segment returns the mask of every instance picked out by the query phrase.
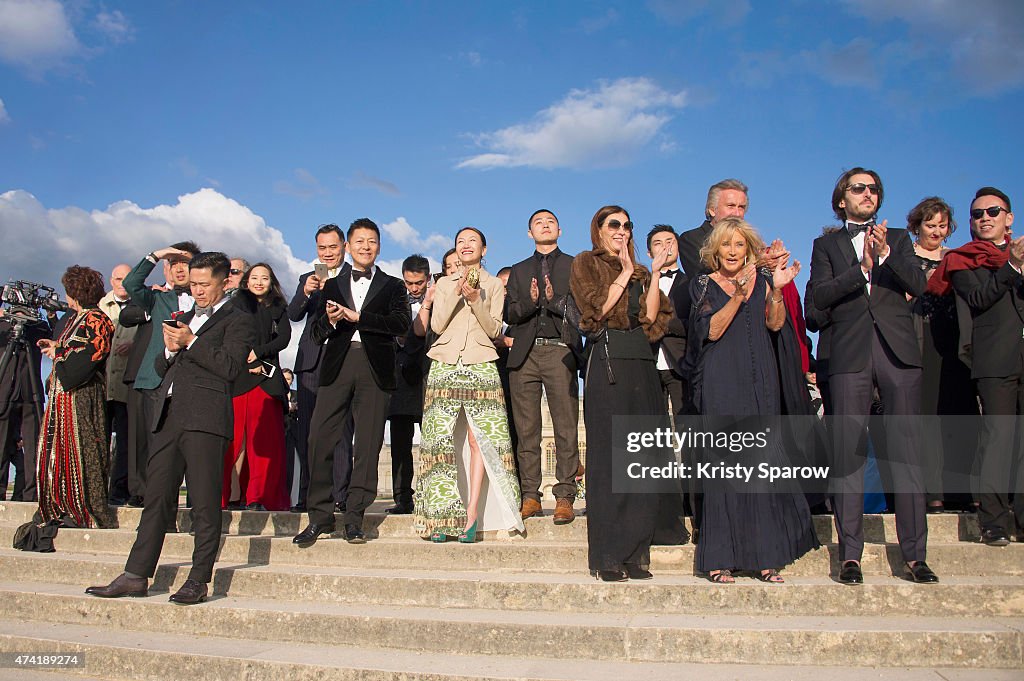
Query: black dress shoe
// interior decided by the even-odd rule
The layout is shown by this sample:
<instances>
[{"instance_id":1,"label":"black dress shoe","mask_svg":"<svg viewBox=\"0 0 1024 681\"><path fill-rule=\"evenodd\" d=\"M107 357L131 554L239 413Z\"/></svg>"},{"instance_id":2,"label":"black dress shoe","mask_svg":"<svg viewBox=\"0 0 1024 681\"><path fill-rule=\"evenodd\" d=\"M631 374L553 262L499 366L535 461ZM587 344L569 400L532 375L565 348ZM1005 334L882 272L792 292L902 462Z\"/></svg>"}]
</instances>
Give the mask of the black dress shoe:
<instances>
[{"instance_id":1,"label":"black dress shoe","mask_svg":"<svg viewBox=\"0 0 1024 681\"><path fill-rule=\"evenodd\" d=\"M135 507L140 508L144 506L144 501L143 497L137 495L133 495L127 500L126 505L130 507Z\"/></svg>"},{"instance_id":2,"label":"black dress shoe","mask_svg":"<svg viewBox=\"0 0 1024 681\"><path fill-rule=\"evenodd\" d=\"M347 510L347 502L337 502L335 505L335 511L338 513L345 513Z\"/></svg>"},{"instance_id":3,"label":"black dress shoe","mask_svg":"<svg viewBox=\"0 0 1024 681\"><path fill-rule=\"evenodd\" d=\"M329 535L335 531L335 525L320 525L311 523L302 531L293 538L293 543L301 545L315 543L317 539L321 534L325 534Z\"/></svg>"},{"instance_id":4,"label":"black dress shoe","mask_svg":"<svg viewBox=\"0 0 1024 681\"><path fill-rule=\"evenodd\" d=\"M981 538L981 542L987 545L1000 547L1007 546L1010 542L1009 538L1006 533L998 529L990 529L982 532Z\"/></svg>"},{"instance_id":5,"label":"black dress shoe","mask_svg":"<svg viewBox=\"0 0 1024 681\"><path fill-rule=\"evenodd\" d=\"M908 573L912 581L919 583L938 583L939 579L924 561L918 561L912 566L907 566Z\"/></svg>"},{"instance_id":6,"label":"black dress shoe","mask_svg":"<svg viewBox=\"0 0 1024 681\"><path fill-rule=\"evenodd\" d=\"M863 573L860 565L857 561L849 560L843 563L838 576L838 582L845 584L863 584Z\"/></svg>"},{"instance_id":7,"label":"black dress shoe","mask_svg":"<svg viewBox=\"0 0 1024 681\"><path fill-rule=\"evenodd\" d=\"M148 579L144 578L132 578L122 573L109 584L105 586L91 586L86 589L87 594L104 598L115 598L124 596L141 597L148 595Z\"/></svg>"},{"instance_id":8,"label":"black dress shoe","mask_svg":"<svg viewBox=\"0 0 1024 681\"><path fill-rule=\"evenodd\" d=\"M597 578L602 581L607 582L621 582L628 581L628 577L624 572L616 570L599 570L597 573Z\"/></svg>"},{"instance_id":9,"label":"black dress shoe","mask_svg":"<svg viewBox=\"0 0 1024 681\"><path fill-rule=\"evenodd\" d=\"M170 596L169 600L177 604L186 605L196 604L205 601L208 593L206 584L191 579L187 579L177 592Z\"/></svg>"},{"instance_id":10,"label":"black dress shoe","mask_svg":"<svg viewBox=\"0 0 1024 681\"><path fill-rule=\"evenodd\" d=\"M345 525L345 537L346 541L352 544L362 544L366 543L365 535L359 526L350 523Z\"/></svg>"},{"instance_id":11,"label":"black dress shoe","mask_svg":"<svg viewBox=\"0 0 1024 681\"><path fill-rule=\"evenodd\" d=\"M412 514L414 511L414 504L396 504L393 506L385 509L385 514L400 515Z\"/></svg>"},{"instance_id":12,"label":"black dress shoe","mask_svg":"<svg viewBox=\"0 0 1024 681\"><path fill-rule=\"evenodd\" d=\"M648 580L653 578L653 574L649 571L641 568L637 565L627 563L625 566L625 571L629 579L634 580Z\"/></svg>"},{"instance_id":13,"label":"black dress shoe","mask_svg":"<svg viewBox=\"0 0 1024 681\"><path fill-rule=\"evenodd\" d=\"M305 503L298 503L290 507L290 512L295 513L304 513L307 511L307 507Z\"/></svg>"},{"instance_id":14,"label":"black dress shoe","mask_svg":"<svg viewBox=\"0 0 1024 681\"><path fill-rule=\"evenodd\" d=\"M253 502L248 504L245 508L249 511L267 512L267 510L265 506L257 502Z\"/></svg>"},{"instance_id":15,"label":"black dress shoe","mask_svg":"<svg viewBox=\"0 0 1024 681\"><path fill-rule=\"evenodd\" d=\"M239 501L232 501L227 504L226 509L230 511L237 511L244 510L244 505Z\"/></svg>"}]
</instances>

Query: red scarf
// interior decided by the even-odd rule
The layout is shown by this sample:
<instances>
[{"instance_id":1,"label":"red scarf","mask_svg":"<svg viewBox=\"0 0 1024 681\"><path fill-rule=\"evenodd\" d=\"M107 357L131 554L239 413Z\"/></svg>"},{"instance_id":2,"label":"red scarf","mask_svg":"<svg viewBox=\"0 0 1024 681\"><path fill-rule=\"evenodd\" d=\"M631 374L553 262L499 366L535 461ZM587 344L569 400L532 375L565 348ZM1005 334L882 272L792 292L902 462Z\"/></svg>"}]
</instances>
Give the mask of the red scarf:
<instances>
[{"instance_id":1,"label":"red scarf","mask_svg":"<svg viewBox=\"0 0 1024 681\"><path fill-rule=\"evenodd\" d=\"M928 282L927 292L936 295L947 295L951 290L951 283L950 278L953 272L982 268L997 270L1008 262L1008 252L1000 249L990 241L974 240L962 246L946 253Z\"/></svg>"}]
</instances>

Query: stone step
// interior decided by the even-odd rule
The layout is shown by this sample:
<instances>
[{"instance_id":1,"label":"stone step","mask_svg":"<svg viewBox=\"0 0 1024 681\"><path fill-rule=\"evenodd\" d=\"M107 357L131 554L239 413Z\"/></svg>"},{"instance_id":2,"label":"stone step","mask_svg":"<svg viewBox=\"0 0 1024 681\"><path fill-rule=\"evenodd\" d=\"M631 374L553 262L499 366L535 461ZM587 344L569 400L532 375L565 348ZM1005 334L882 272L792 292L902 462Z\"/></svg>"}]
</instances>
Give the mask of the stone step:
<instances>
[{"instance_id":1,"label":"stone step","mask_svg":"<svg viewBox=\"0 0 1024 681\"><path fill-rule=\"evenodd\" d=\"M235 535L294 536L308 524L308 516L304 514L280 512L224 511L224 533ZM530 518L525 521L527 531L525 537L517 536L511 540L528 541L587 542L587 516L580 516L570 525L557 526L553 524L550 511L544 518ZM928 514L929 542L976 541L980 536L976 514ZM372 537L416 538L411 515L391 516L382 512L390 503L376 502L365 517L363 529ZM864 520L865 541L873 543L897 542L894 516L890 514L867 515ZM0 526L14 527L30 520L37 509L37 504L21 502L0 502ZM835 530L832 516L822 515L814 517L815 528L821 543L836 542ZM128 507L115 507L120 526L125 529L137 528L142 509ZM178 514L178 528L186 532L192 527L188 509L183 507ZM504 538L507 533L485 532L483 536L485 540ZM336 525L343 527L343 519L339 513ZM689 517L686 526L692 530Z\"/></svg>"},{"instance_id":2,"label":"stone step","mask_svg":"<svg viewBox=\"0 0 1024 681\"><path fill-rule=\"evenodd\" d=\"M484 681L610 681L699 679L703 681L736 681L756 678L765 681L822 678L841 681L1020 681L1020 669L949 669L931 665L919 668L824 667L820 666L618 662L589 660L565 650L556 658L440 654L353 647L342 640L324 645L229 638L214 638L185 634L120 630L98 630L91 626L27 622L0 622L0 651L40 650L85 654L85 671L90 677L119 681L186 679L193 681L217 681L240 679L253 681Z\"/></svg>"},{"instance_id":3,"label":"stone step","mask_svg":"<svg viewBox=\"0 0 1024 681\"><path fill-rule=\"evenodd\" d=\"M480 542L475 544L444 543L436 544L420 539L379 538L362 545L349 545L336 532L333 538L322 538L312 546L304 548L294 545L289 537L225 535L222 539L219 561L237 564L279 564L390 568L411 565L421 569L514 572L587 572L587 547L579 543ZM929 544L927 562L940 576L967 575L1024 575L1024 544L1016 543L1006 547L990 547L977 543L958 542L949 544ZM126 557L135 539L135 532L128 530L86 530L65 528L60 530L55 542L56 550L65 553L112 553ZM902 574L904 570L898 544L865 544L862 565L866 574ZM652 546L652 571L693 573L695 559L695 546ZM786 575L825 575L838 570L839 562L836 544L807 554L785 570ZM186 533L168 534L163 545L162 561L189 560L193 550L193 537Z\"/></svg>"},{"instance_id":4,"label":"stone step","mask_svg":"<svg viewBox=\"0 0 1024 681\"><path fill-rule=\"evenodd\" d=\"M939 585L919 585L891 577L878 577L859 587L842 587L827 577L790 577L784 585L768 585L752 579L739 579L735 585L715 585L695 576L659 574L653 581L616 584L599 583L585 574L518 573L450 572L442 575L429 571L397 568L385 570L331 567L217 564L212 585L213 594L271 600L405 607L459 608L581 613L707 614L815 616L933 616L939 612L948 617L1024 617L1024 579L1013 577L943 577ZM36 581L44 574L48 583L68 585L82 591L86 586L111 582L124 568L123 556L36 554L0 548L0 582ZM159 568L150 590L163 593L186 580L189 565L164 565Z\"/></svg>"},{"instance_id":5,"label":"stone step","mask_svg":"<svg viewBox=\"0 0 1024 681\"><path fill-rule=\"evenodd\" d=\"M102 622L105 628L275 642L345 641L346 645L459 655L468 652L474 655L556 657L570 651L580 659L628 662L704 662L734 664L771 664L782 656L788 663L875 666L944 666L1019 669L1024 667L1024 618L872 617L797 617L785 616L604 614L597 620L589 614L506 611L491 609L452 609L259 600L233 596L217 597L200 607L183 608L168 602L164 593L143 598L99 599L82 594L79 587L25 583L0 583L0 619L15 621L32 618L48 622Z\"/></svg>"}]
</instances>

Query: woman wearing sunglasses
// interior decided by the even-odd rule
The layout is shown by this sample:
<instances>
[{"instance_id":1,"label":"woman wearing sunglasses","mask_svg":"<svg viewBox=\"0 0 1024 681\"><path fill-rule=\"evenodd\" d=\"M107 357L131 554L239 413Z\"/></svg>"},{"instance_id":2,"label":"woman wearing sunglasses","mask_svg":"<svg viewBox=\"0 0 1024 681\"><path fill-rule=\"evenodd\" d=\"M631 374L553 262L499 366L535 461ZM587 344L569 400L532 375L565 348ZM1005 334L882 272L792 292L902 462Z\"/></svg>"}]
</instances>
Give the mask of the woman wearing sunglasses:
<instances>
[{"instance_id":1,"label":"woman wearing sunglasses","mask_svg":"<svg viewBox=\"0 0 1024 681\"><path fill-rule=\"evenodd\" d=\"M611 582L650 578L650 548L656 524L659 494L612 493L612 454L613 417L664 414L665 406L655 359L649 345L662 337L673 314L670 301L659 289L660 269L676 251L667 248L654 255L653 274L636 262L631 220L624 208L612 205L600 208L591 221L592 250L575 256L569 286L581 314L580 324L592 346L585 377L584 404L588 459L586 469L589 569L598 579Z\"/></svg>"}]
</instances>

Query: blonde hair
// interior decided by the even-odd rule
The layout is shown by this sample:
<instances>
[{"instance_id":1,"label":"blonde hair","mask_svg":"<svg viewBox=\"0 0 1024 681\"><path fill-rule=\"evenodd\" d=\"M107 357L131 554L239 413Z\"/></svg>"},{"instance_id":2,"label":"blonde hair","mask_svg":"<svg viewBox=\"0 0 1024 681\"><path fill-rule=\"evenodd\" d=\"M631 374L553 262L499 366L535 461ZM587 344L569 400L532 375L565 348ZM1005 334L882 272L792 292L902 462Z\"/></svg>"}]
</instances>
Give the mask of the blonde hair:
<instances>
[{"instance_id":1,"label":"blonde hair","mask_svg":"<svg viewBox=\"0 0 1024 681\"><path fill-rule=\"evenodd\" d=\"M746 259L756 260L764 249L765 245L757 231L746 221L737 217L730 217L717 222L708 236L700 250L700 258L703 264L714 272L720 269L718 254L722 244L737 231L746 240Z\"/></svg>"}]
</instances>

